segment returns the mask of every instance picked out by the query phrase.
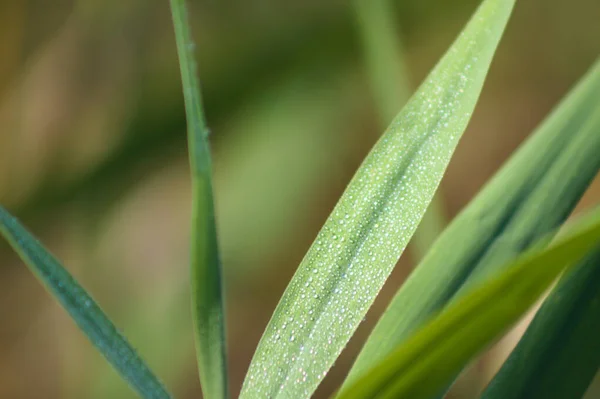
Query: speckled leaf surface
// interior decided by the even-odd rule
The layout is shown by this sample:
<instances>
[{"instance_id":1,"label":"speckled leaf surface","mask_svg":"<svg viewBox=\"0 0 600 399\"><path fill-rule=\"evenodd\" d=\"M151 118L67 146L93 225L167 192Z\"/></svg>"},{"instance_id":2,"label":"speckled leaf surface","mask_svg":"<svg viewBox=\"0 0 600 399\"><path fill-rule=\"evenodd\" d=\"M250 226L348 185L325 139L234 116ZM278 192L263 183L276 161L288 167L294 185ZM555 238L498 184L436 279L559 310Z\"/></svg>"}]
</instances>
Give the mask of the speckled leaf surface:
<instances>
[{"instance_id":1,"label":"speckled leaf surface","mask_svg":"<svg viewBox=\"0 0 600 399\"><path fill-rule=\"evenodd\" d=\"M241 393L241 398L305 398L312 394L356 329L406 246L437 188L452 154L468 122L480 92L492 58L513 6L515 0L486 0L453 45L368 155L312 245L283 296L257 348Z\"/></svg>"},{"instance_id":2,"label":"speckled leaf surface","mask_svg":"<svg viewBox=\"0 0 600 399\"><path fill-rule=\"evenodd\" d=\"M540 239L546 237L567 219L600 168L600 96L600 59L485 187L451 223L397 293L369 337L351 370L345 384L357 377L396 347L449 301L461 296L465 289L501 268Z\"/></svg>"}]
</instances>

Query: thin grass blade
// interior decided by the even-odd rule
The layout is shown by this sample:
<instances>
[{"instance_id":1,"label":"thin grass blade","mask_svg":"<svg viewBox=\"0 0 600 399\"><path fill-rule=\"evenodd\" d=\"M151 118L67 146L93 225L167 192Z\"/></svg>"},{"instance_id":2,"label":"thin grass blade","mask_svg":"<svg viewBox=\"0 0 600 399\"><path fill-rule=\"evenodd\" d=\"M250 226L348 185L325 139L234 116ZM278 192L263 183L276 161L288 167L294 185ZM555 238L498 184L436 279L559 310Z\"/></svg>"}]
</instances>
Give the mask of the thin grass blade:
<instances>
[{"instance_id":1,"label":"thin grass blade","mask_svg":"<svg viewBox=\"0 0 600 399\"><path fill-rule=\"evenodd\" d=\"M393 0L353 0L352 3L355 14L364 53L365 62L376 107L381 121L387 125L397 114L399 109L404 105L409 98L412 90L410 86L403 48L400 38L400 32L394 20Z\"/></svg>"},{"instance_id":2,"label":"thin grass blade","mask_svg":"<svg viewBox=\"0 0 600 399\"><path fill-rule=\"evenodd\" d=\"M194 57L194 45L189 25L185 0L170 0L181 73L188 128L188 137L189 153L192 176L192 196L193 200L191 246L191 264L192 310L195 331L197 358L202 389L205 397L211 399L228 398L228 391L224 311L221 266L218 247L214 212L210 150L208 142L208 128L204 117L196 64Z\"/></svg>"},{"instance_id":3,"label":"thin grass blade","mask_svg":"<svg viewBox=\"0 0 600 399\"><path fill-rule=\"evenodd\" d=\"M432 198L457 143L467 124L480 92L493 55L514 4L514 0L485 0L457 40L375 146L354 177L308 252L282 298L263 336L253 359L241 393L241 398L305 398L312 394L352 335L403 251Z\"/></svg>"},{"instance_id":4,"label":"thin grass blade","mask_svg":"<svg viewBox=\"0 0 600 399\"><path fill-rule=\"evenodd\" d=\"M93 299L77 282L65 268L13 217L2 207L0 207L0 232L30 269L46 288L61 304L92 343L118 372L143 399L164 399L171 398L161 383Z\"/></svg>"},{"instance_id":5,"label":"thin grass blade","mask_svg":"<svg viewBox=\"0 0 600 399\"><path fill-rule=\"evenodd\" d=\"M600 279L600 248L590 255L571 272L564 276L545 301L516 347L482 395L482 399L561 399L582 398L600 367Z\"/></svg>"},{"instance_id":6,"label":"thin grass blade","mask_svg":"<svg viewBox=\"0 0 600 399\"><path fill-rule=\"evenodd\" d=\"M461 290L481 280L530 247L537 240L555 230L569 215L600 168L600 95L600 59L589 72L529 139L471 203L455 219L443 233L425 258L400 289L371 334L356 361L345 383L349 383L389 353Z\"/></svg>"},{"instance_id":7,"label":"thin grass blade","mask_svg":"<svg viewBox=\"0 0 600 399\"><path fill-rule=\"evenodd\" d=\"M547 249L542 250L540 245L506 265L499 274L472 290L462 298L452 303L440 314L407 340L369 371L342 390L336 399L390 399L394 398L429 399L447 385L470 360L519 319L536 301L562 272L577 262L600 243L600 209L597 209L570 228L568 233Z\"/></svg>"}]
</instances>

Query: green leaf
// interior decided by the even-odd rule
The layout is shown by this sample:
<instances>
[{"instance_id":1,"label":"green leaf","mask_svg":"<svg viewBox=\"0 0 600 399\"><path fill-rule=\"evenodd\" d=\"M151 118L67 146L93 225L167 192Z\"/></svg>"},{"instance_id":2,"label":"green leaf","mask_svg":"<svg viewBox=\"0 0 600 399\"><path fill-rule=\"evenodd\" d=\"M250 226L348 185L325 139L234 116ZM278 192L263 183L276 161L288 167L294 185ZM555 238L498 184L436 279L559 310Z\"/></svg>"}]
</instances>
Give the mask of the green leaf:
<instances>
[{"instance_id":1,"label":"green leaf","mask_svg":"<svg viewBox=\"0 0 600 399\"><path fill-rule=\"evenodd\" d=\"M562 278L556 287L545 301L516 347L483 394L483 399L561 399L582 398L600 367L600 272L600 250L596 250L573 270Z\"/></svg>"},{"instance_id":2,"label":"green leaf","mask_svg":"<svg viewBox=\"0 0 600 399\"><path fill-rule=\"evenodd\" d=\"M396 347L462 289L482 279L528 248L537 240L557 228L569 215L600 168L600 95L600 60L588 74L481 192L455 219L440 237L431 250L400 289L371 334L353 366L346 383L353 380Z\"/></svg>"},{"instance_id":3,"label":"green leaf","mask_svg":"<svg viewBox=\"0 0 600 399\"><path fill-rule=\"evenodd\" d=\"M143 398L152 399L162 399L171 397L158 379L151 371L128 342L118 331L102 310L85 290L81 287L64 267L12 216L2 207L0 207L0 232L19 255L34 274L55 297L68 312L79 327L102 354L121 375Z\"/></svg>"},{"instance_id":4,"label":"green leaf","mask_svg":"<svg viewBox=\"0 0 600 399\"><path fill-rule=\"evenodd\" d=\"M342 390L337 399L397 398L426 399L440 392L469 361L522 316L537 300L563 270L576 262L600 242L600 207L594 213L575 224L569 232L546 250L540 250L538 246L506 266L498 276L472 290L462 298L452 303L441 313L364 375Z\"/></svg>"},{"instance_id":5,"label":"green leaf","mask_svg":"<svg viewBox=\"0 0 600 399\"><path fill-rule=\"evenodd\" d=\"M227 398L228 392L224 312L221 271L214 212L210 152L208 141L208 131L203 111L194 53L194 46L188 21L185 0L170 0L181 73L188 128L189 155L192 174L192 190L193 200L191 246L191 278L193 302L192 307L194 322L198 363L201 385L205 397L212 399Z\"/></svg>"},{"instance_id":6,"label":"green leaf","mask_svg":"<svg viewBox=\"0 0 600 399\"><path fill-rule=\"evenodd\" d=\"M353 0L353 7L357 15L359 30L365 54L365 60L376 105L380 115L380 119L384 125L388 124L409 98L410 90L407 75L407 68L404 62L405 56L402 50L402 46L398 27L394 20L394 8L393 0ZM424 255L444 229L446 222L443 214L441 198L438 192L432 200L426 212L423 216L412 239L416 254L420 257Z\"/></svg>"},{"instance_id":7,"label":"green leaf","mask_svg":"<svg viewBox=\"0 0 600 399\"><path fill-rule=\"evenodd\" d=\"M367 157L311 247L283 296L258 346L242 389L241 398L310 397L361 321L404 249L432 198L457 143L467 124L479 94L492 57L513 5L514 0L486 0L454 44L392 124Z\"/></svg>"},{"instance_id":8,"label":"green leaf","mask_svg":"<svg viewBox=\"0 0 600 399\"><path fill-rule=\"evenodd\" d=\"M298 209L308 211L328 195L323 186L326 182L335 184L342 177L339 160L356 152L356 143L347 137L358 135L357 123L363 119L359 112L364 106L364 100L353 95L359 90L354 67L338 63L329 68L304 68L300 71L292 71L278 80L278 84L266 89L237 115L229 118L226 129L220 137L220 152L215 164L215 182L219 182L216 195L220 200L216 216L226 281L234 291L236 285L256 285L277 263L273 259L295 247L314 222Z\"/></svg>"}]
</instances>

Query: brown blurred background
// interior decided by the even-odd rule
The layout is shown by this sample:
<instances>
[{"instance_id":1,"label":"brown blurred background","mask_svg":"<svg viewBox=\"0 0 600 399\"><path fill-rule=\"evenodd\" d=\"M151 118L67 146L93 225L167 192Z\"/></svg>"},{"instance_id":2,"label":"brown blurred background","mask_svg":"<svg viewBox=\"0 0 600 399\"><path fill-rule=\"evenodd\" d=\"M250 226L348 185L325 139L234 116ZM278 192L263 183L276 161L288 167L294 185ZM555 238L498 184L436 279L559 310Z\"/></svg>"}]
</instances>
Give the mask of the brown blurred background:
<instances>
[{"instance_id":1,"label":"brown blurred background","mask_svg":"<svg viewBox=\"0 0 600 399\"><path fill-rule=\"evenodd\" d=\"M191 331L187 274L190 195L185 144L185 125L168 0L53 0L3 0L0 4L0 202L18 215L64 262L126 334L178 398L200 398ZM190 0L206 111L212 133L218 225L226 279L231 387L237 394L257 342L285 286L357 166L384 128L371 88L355 11L349 1L335 0ZM439 200L446 221L458 212L600 54L600 3L596 0L519 0L494 62L477 109L443 181ZM0 242L0 398L131 398L135 397L5 244ZM397 0L391 5L405 61L403 76L412 91L447 48L475 8L477 0ZM409 247L369 315L315 397L325 398L340 382L374 322L418 257ZM464 374L450 396L471 399L485 383L514 340L515 333ZM600 201L600 184L595 183L579 208Z\"/></svg>"}]
</instances>

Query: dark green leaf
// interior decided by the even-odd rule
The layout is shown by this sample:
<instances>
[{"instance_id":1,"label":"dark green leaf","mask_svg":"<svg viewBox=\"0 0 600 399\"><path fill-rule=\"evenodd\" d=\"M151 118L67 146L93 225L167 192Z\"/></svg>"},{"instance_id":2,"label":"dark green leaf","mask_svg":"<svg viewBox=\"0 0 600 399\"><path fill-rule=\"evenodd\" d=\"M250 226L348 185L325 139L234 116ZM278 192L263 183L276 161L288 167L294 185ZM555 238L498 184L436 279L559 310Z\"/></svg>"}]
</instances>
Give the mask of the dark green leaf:
<instances>
[{"instance_id":1,"label":"dark green leaf","mask_svg":"<svg viewBox=\"0 0 600 399\"><path fill-rule=\"evenodd\" d=\"M539 245L516 260L505 265L497 276L471 290L466 295L450 304L446 309L377 364L369 371L342 390L336 399L401 399L429 399L447 385L469 361L520 318L548 288L562 271L577 262L600 242L600 208L592 214L582 219L563 236L547 249L541 250Z\"/></svg>"},{"instance_id":2,"label":"dark green leaf","mask_svg":"<svg viewBox=\"0 0 600 399\"><path fill-rule=\"evenodd\" d=\"M570 273L564 276L543 304L518 344L482 396L486 399L569 399L582 397L600 367L600 249L589 256Z\"/></svg>"},{"instance_id":3,"label":"dark green leaf","mask_svg":"<svg viewBox=\"0 0 600 399\"><path fill-rule=\"evenodd\" d=\"M0 207L0 232L7 240L35 275L56 298L67 311L79 327L102 354L143 398L152 399L161 399L170 398L169 394L128 342L117 330L113 324L87 292L81 287L64 267L15 219L4 208Z\"/></svg>"},{"instance_id":4,"label":"dark green leaf","mask_svg":"<svg viewBox=\"0 0 600 399\"><path fill-rule=\"evenodd\" d=\"M469 286L485 277L528 248L537 240L555 229L565 220L579 200L600 167L600 72L600 60L591 71L471 203L448 227L425 258L400 289L370 336L349 375L349 382L387 354L458 293L465 282Z\"/></svg>"},{"instance_id":5,"label":"dark green leaf","mask_svg":"<svg viewBox=\"0 0 600 399\"><path fill-rule=\"evenodd\" d=\"M224 311L221 272L214 212L210 152L208 141L208 131L204 117L194 54L194 46L189 25L185 0L170 0L178 52L188 127L189 154L192 173L192 193L193 197L191 251L191 278L193 302L192 309L196 338L197 357L203 393L209 399L219 399L228 397Z\"/></svg>"}]
</instances>

